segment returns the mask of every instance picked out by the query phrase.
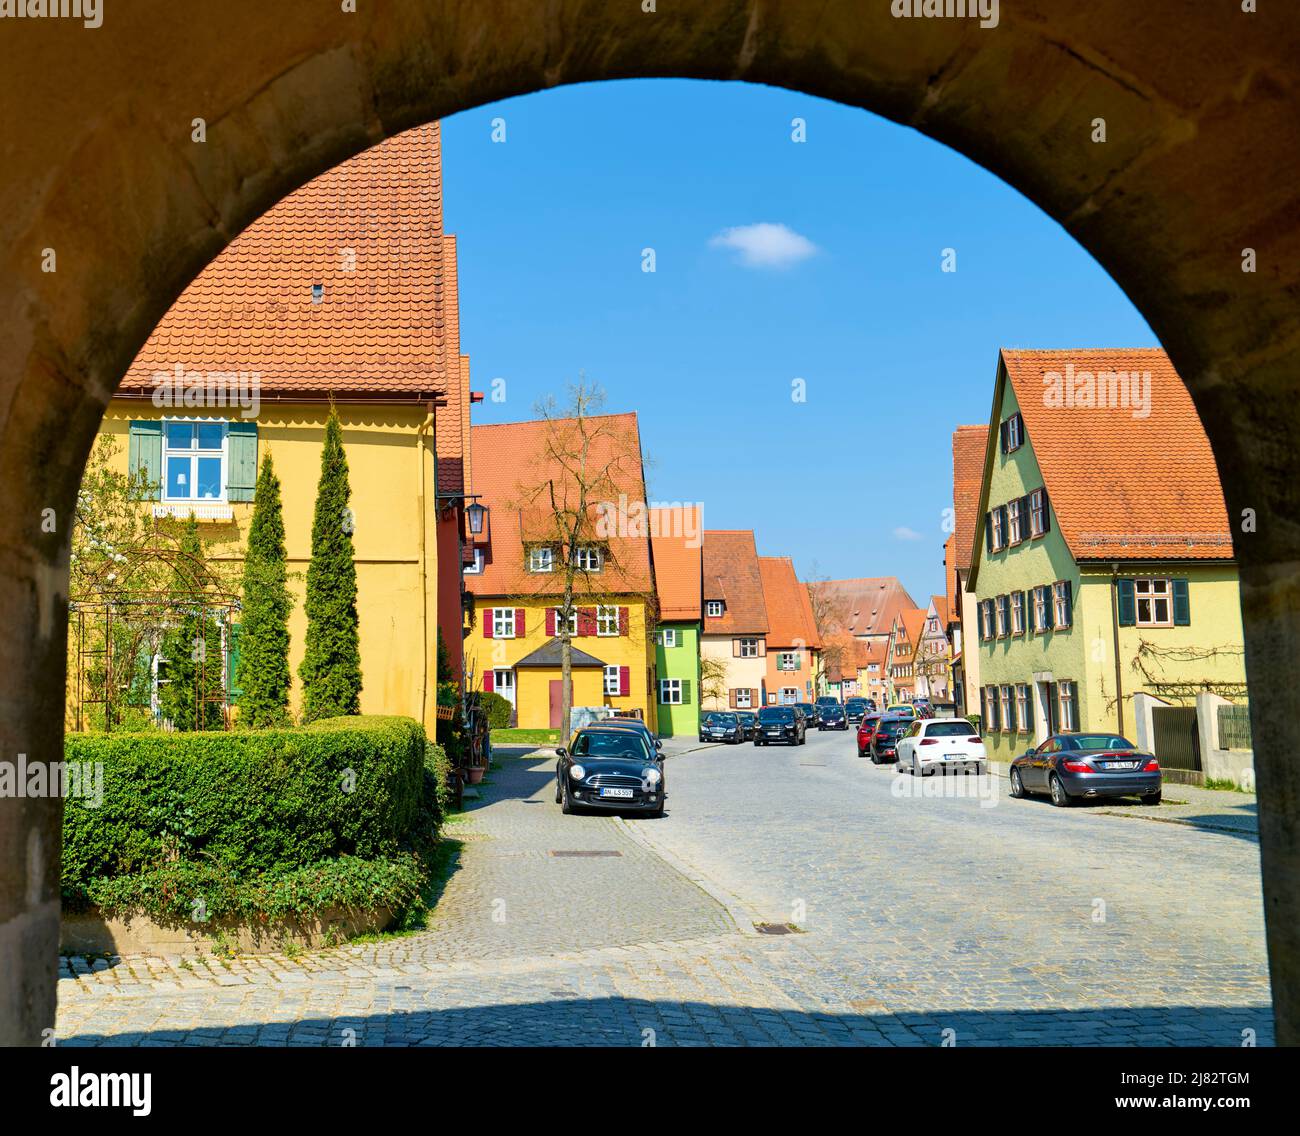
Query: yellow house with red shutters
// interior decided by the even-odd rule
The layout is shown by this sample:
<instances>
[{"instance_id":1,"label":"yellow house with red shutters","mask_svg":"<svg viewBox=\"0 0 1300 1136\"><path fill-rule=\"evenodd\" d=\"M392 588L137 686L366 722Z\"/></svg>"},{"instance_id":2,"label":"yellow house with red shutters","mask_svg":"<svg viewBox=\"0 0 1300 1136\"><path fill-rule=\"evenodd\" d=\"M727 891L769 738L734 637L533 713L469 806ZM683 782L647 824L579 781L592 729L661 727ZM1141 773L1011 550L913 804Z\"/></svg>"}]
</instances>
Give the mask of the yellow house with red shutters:
<instances>
[{"instance_id":1,"label":"yellow house with red shutters","mask_svg":"<svg viewBox=\"0 0 1300 1136\"><path fill-rule=\"evenodd\" d=\"M513 721L518 728L559 728L562 690L559 629L565 579L560 562L561 546L547 535L554 529L526 503L537 485L553 484L561 497L574 491L561 465L548 457L554 447L554 431L573 427L573 419L557 423L537 421L472 427L472 497L486 510L480 533L471 533L470 561L464 568L465 587L471 598L464 635L467 677L473 687L505 696L514 708ZM636 415L599 416L591 448L591 465L611 473L625 510L630 505L633 519L603 523L598 519L619 502L593 502L592 523L585 526L578 552L583 570L583 590L570 617L573 707L604 707L639 716L655 730L653 631L656 617L649 531L637 524L636 503L644 506L645 494Z\"/></svg>"}]
</instances>

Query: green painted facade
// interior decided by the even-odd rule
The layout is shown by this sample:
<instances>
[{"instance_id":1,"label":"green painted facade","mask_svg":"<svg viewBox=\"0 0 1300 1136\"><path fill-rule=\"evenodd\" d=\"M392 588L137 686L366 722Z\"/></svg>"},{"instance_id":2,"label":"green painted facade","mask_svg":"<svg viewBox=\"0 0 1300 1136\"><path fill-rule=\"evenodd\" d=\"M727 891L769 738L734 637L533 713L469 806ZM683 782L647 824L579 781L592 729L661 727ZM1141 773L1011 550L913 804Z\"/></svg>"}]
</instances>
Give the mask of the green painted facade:
<instances>
[{"instance_id":1,"label":"green painted facade","mask_svg":"<svg viewBox=\"0 0 1300 1136\"><path fill-rule=\"evenodd\" d=\"M656 682L655 695L657 699L658 732L661 737L698 735L699 726L700 650L700 624L696 622L669 622L660 624L656 639ZM681 683L681 704L664 703L661 680L675 680ZM665 646L665 630L675 639L675 646Z\"/></svg>"},{"instance_id":2,"label":"green painted facade","mask_svg":"<svg viewBox=\"0 0 1300 1136\"><path fill-rule=\"evenodd\" d=\"M1132 738L1136 735L1133 696L1142 691L1175 705L1191 705L1199 689L1211 689L1237 701L1245 701L1244 639L1235 563L1228 561L1124 560L1117 565L1077 561L1063 538L1048 492L1048 532L990 553L987 541L987 512L1045 486L1029 435L1018 449L1002 454L999 442L999 424L1020 410L1014 393L999 366L1000 397L990 428L991 467L986 459L984 502L978 520L974 558L977 621L986 601L993 601L993 639L985 639L977 626L966 642L979 651L982 728L992 761L1007 761L1043 739L1053 729L1065 729L1060 698L1064 688L1076 709L1076 730L1117 730ZM1135 626L1132 590L1137 579L1169 580L1169 626ZM1034 629L1033 588L1067 581L1070 591L1069 624L1044 630ZM1025 593L1025 630L997 635L996 597ZM999 688L998 714L991 721L984 695L990 686ZM1013 723L1001 711L1001 687L1010 687ZM1016 687L1026 686L1028 715L1021 714ZM1008 626L1013 602L1008 599Z\"/></svg>"}]
</instances>

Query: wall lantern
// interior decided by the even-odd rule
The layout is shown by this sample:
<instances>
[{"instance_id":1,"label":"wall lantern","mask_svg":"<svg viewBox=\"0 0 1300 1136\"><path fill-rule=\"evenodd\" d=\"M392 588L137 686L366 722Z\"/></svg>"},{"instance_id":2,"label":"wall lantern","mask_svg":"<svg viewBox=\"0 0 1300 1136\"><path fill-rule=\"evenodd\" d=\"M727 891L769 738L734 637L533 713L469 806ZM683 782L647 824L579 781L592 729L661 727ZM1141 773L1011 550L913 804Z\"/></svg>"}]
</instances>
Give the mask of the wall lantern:
<instances>
[{"instance_id":1,"label":"wall lantern","mask_svg":"<svg viewBox=\"0 0 1300 1136\"><path fill-rule=\"evenodd\" d=\"M476 502L467 507L466 512L469 522L470 533L474 535L480 535L483 531L487 508Z\"/></svg>"}]
</instances>

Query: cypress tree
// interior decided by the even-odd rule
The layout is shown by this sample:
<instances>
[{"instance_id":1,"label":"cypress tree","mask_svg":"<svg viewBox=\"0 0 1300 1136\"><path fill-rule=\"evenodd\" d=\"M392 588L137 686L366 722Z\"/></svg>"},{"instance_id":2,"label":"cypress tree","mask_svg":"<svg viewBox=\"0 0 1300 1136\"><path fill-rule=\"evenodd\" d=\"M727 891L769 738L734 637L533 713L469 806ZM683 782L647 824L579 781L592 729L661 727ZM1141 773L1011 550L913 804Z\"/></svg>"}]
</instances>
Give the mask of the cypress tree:
<instances>
[{"instance_id":1,"label":"cypress tree","mask_svg":"<svg viewBox=\"0 0 1300 1136\"><path fill-rule=\"evenodd\" d=\"M361 684L358 633L357 594L348 472L337 409L332 406L326 426L321 470L312 529L312 551L307 576L305 607L307 626L304 657L299 669L303 692L303 721L358 713Z\"/></svg>"},{"instance_id":2,"label":"cypress tree","mask_svg":"<svg viewBox=\"0 0 1300 1136\"><path fill-rule=\"evenodd\" d=\"M204 586L209 580L204 550L195 518L191 515L182 533L180 544L181 559L175 582L179 615L175 626L164 636L160 653L166 661L166 681L159 685L159 705L163 717L171 720L177 730L218 729L223 725L223 706L216 699L223 690L223 662L220 633L216 621L206 611ZM205 697L201 703L197 697L201 686Z\"/></svg>"},{"instance_id":3,"label":"cypress tree","mask_svg":"<svg viewBox=\"0 0 1300 1136\"><path fill-rule=\"evenodd\" d=\"M269 453L264 458L257 482L243 573L239 657L236 675L242 723L259 729L287 723L290 680L288 621L293 601L287 585L287 558L280 484Z\"/></svg>"}]
</instances>

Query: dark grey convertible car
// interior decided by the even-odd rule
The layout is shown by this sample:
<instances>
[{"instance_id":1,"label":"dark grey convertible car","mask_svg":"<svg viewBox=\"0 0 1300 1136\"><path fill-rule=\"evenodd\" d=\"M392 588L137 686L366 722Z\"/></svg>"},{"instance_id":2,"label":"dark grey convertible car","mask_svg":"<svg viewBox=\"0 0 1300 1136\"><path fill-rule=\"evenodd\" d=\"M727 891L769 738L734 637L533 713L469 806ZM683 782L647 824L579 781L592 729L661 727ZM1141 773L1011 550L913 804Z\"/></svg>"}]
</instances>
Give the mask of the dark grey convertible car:
<instances>
[{"instance_id":1,"label":"dark grey convertible car","mask_svg":"<svg viewBox=\"0 0 1300 1136\"><path fill-rule=\"evenodd\" d=\"M1118 735L1102 733L1053 734L1037 747L1015 758L1010 767L1010 796L1015 797L1046 793L1055 805L1065 807L1080 799L1137 796L1146 804L1159 804L1162 796L1162 775L1158 761L1153 754L1142 752L1129 740Z\"/></svg>"}]
</instances>

